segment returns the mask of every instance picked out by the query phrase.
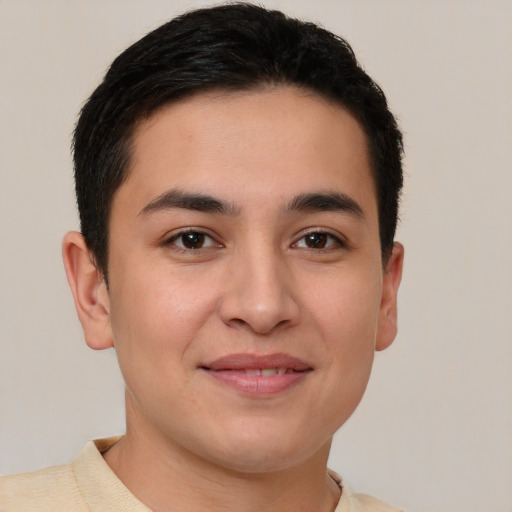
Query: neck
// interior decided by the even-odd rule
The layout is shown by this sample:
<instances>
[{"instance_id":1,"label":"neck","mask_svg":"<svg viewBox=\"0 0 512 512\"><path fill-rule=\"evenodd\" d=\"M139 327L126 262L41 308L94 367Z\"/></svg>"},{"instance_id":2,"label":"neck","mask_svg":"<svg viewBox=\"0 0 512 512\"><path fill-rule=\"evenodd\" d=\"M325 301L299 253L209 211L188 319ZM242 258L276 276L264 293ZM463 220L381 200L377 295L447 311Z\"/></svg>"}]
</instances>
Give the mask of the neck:
<instances>
[{"instance_id":1,"label":"neck","mask_svg":"<svg viewBox=\"0 0 512 512\"><path fill-rule=\"evenodd\" d=\"M326 467L330 441L311 457L295 465L270 471L244 472L226 468L203 458L147 429L135 428L128 413L126 436L103 455L107 463L122 482L139 500L155 512L185 512L198 510L259 512L271 511L290 512L330 512L334 510L339 499L340 490L335 482L328 476Z\"/></svg>"}]
</instances>

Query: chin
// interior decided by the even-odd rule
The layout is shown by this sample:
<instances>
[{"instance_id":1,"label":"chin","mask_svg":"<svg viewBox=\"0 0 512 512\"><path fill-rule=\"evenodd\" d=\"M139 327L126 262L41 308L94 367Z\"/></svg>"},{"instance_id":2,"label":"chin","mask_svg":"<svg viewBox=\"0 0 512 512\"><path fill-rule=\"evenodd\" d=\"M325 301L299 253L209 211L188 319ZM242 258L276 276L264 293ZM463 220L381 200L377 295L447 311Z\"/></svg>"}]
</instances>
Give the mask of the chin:
<instances>
[{"instance_id":1,"label":"chin","mask_svg":"<svg viewBox=\"0 0 512 512\"><path fill-rule=\"evenodd\" d=\"M222 452L217 454L218 459L214 462L230 470L241 473L251 473L256 474L277 472L282 471L298 466L305 461L325 452L325 460L327 460L331 439L326 442L316 444L312 443L310 438L306 441L303 437L299 437L288 432L278 435L274 432L263 435L261 431L258 433L254 432L249 435L246 431L243 436L226 436L230 441L228 446L224 446Z\"/></svg>"},{"instance_id":2,"label":"chin","mask_svg":"<svg viewBox=\"0 0 512 512\"><path fill-rule=\"evenodd\" d=\"M298 465L302 462L302 458L298 457L296 453L290 454L262 449L254 450L246 450L244 451L238 450L229 457L223 457L221 461L217 461L225 468L236 473L251 474L263 474L274 473L287 470Z\"/></svg>"}]
</instances>

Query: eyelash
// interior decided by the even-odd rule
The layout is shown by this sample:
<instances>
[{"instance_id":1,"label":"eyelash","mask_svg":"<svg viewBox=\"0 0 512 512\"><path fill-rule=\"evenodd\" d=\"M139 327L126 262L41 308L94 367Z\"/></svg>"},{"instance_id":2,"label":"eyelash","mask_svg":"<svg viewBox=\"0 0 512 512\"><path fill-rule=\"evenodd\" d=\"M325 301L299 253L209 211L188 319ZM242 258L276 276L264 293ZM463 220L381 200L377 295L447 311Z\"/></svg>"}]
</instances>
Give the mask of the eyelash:
<instances>
[{"instance_id":1,"label":"eyelash","mask_svg":"<svg viewBox=\"0 0 512 512\"><path fill-rule=\"evenodd\" d=\"M194 252L204 250L213 247L222 247L222 244L216 241L214 237L200 229L191 227L180 231L164 241L163 246L172 246L176 250L184 252ZM340 237L320 228L316 228L302 234L300 238L292 244L292 247L317 252L326 252L347 247L346 244ZM196 235L195 237L201 245L200 247L186 247L183 238L188 235ZM309 236L309 241L313 241L313 236L320 236L320 240L313 244L325 244L321 247L308 246L300 247L299 244L304 241L307 245ZM209 240L208 246L204 246L205 239ZM181 239L181 246L177 243ZM188 241L194 243L194 239Z\"/></svg>"},{"instance_id":2,"label":"eyelash","mask_svg":"<svg viewBox=\"0 0 512 512\"><path fill-rule=\"evenodd\" d=\"M341 237L334 234L321 228L315 228L303 234L292 246L297 247L300 242L307 240L307 237L311 237L315 235L321 235L328 244L330 240L330 244L326 247L301 247L304 249L317 252L326 252L338 249L345 248L346 246L345 242L341 238Z\"/></svg>"},{"instance_id":3,"label":"eyelash","mask_svg":"<svg viewBox=\"0 0 512 512\"><path fill-rule=\"evenodd\" d=\"M210 248L211 247L222 247L222 245L215 240L213 236L212 236L200 229L192 228L188 228L180 231L164 241L164 246L174 246L174 249L185 252L198 251ZM181 239L183 243L183 238L187 235L197 235L204 240L206 238L211 241L209 245L205 247L203 246L195 248L193 247L187 247L178 245L176 242Z\"/></svg>"}]
</instances>

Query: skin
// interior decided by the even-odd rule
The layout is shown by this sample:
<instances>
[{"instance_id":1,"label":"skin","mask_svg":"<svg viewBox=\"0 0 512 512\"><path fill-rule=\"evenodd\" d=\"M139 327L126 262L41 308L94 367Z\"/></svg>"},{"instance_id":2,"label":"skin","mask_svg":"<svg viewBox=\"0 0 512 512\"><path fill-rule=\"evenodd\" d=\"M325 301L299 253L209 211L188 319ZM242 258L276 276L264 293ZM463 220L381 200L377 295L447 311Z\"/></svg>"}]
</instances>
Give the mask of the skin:
<instances>
[{"instance_id":1,"label":"skin","mask_svg":"<svg viewBox=\"0 0 512 512\"><path fill-rule=\"evenodd\" d=\"M109 227L109 290L78 233L68 233L62 246L66 270L87 343L96 350L114 346L126 384L127 435L103 456L130 491L153 510L237 510L330 511L339 500L339 489L325 473L333 433L349 418L361 399L369 379L374 353L390 345L396 334L396 299L402 271L403 247L397 243L384 269L381 259L376 198L365 137L359 123L343 108L315 95L288 86L248 92L204 94L164 107L136 128L129 177L114 194ZM234 353L262 355L284 353L305 361L311 370L295 385L271 395L248 394L216 380L200 367L206 362ZM228 205L223 213L170 206L161 195L175 191L212 196ZM351 200L360 211L344 208L290 208L297 195L333 192ZM199 234L182 235L186 227Z\"/></svg>"}]
</instances>

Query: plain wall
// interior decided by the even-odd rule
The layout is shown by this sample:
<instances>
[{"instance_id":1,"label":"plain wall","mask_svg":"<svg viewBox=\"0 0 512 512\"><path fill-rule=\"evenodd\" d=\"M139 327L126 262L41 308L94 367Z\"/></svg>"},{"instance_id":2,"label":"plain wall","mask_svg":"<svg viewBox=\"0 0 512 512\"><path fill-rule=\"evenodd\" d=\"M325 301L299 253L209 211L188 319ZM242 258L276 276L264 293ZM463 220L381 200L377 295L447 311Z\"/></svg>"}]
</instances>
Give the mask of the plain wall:
<instances>
[{"instance_id":1,"label":"plain wall","mask_svg":"<svg viewBox=\"0 0 512 512\"><path fill-rule=\"evenodd\" d=\"M405 275L400 295L400 333L392 348L378 354L367 394L357 411L336 436L330 463L353 487L415 512L451 512L512 511L512 82L512 2L504 0L389 0L385 1L265 0L261 3L319 22L348 39L367 70L383 87L405 133L407 174L399 239L406 247ZM0 473L20 472L69 461L88 439L122 433L124 427L123 386L113 351L93 353L84 344L60 258L61 235L77 227L69 146L76 115L114 57L130 43L179 12L210 2L158 0L0 0Z\"/></svg>"}]
</instances>

